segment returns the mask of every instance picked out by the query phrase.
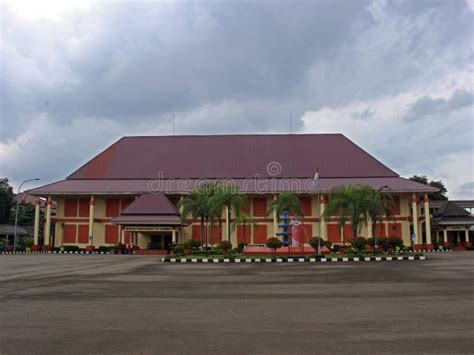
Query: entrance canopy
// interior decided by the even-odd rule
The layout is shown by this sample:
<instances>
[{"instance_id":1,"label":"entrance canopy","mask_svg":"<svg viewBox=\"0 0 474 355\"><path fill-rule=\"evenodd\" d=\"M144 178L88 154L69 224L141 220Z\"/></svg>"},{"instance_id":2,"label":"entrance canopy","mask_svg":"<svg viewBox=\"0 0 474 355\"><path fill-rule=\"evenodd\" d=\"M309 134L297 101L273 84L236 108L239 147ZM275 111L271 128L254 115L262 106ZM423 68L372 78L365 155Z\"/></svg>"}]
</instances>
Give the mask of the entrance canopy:
<instances>
[{"instance_id":1,"label":"entrance canopy","mask_svg":"<svg viewBox=\"0 0 474 355\"><path fill-rule=\"evenodd\" d=\"M112 220L112 223L123 225L182 225L181 215L175 205L170 201L164 193L152 194L154 193L147 193L141 195L134 201L117 217Z\"/></svg>"}]
</instances>

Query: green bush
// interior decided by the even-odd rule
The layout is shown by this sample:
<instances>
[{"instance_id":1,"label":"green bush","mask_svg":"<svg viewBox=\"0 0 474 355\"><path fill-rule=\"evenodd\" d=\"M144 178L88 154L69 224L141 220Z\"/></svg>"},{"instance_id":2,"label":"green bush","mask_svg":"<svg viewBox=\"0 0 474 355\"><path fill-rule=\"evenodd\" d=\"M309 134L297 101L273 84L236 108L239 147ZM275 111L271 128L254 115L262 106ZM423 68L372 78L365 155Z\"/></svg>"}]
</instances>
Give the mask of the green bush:
<instances>
[{"instance_id":1,"label":"green bush","mask_svg":"<svg viewBox=\"0 0 474 355\"><path fill-rule=\"evenodd\" d=\"M333 248L332 247L332 242L328 240L325 241L325 246L329 249Z\"/></svg>"},{"instance_id":2,"label":"green bush","mask_svg":"<svg viewBox=\"0 0 474 355\"><path fill-rule=\"evenodd\" d=\"M323 238L319 237L314 237L310 239L309 243L312 248L313 246L313 248L316 252L318 248L318 243L321 248L324 246L325 246L325 242Z\"/></svg>"},{"instance_id":3,"label":"green bush","mask_svg":"<svg viewBox=\"0 0 474 355\"><path fill-rule=\"evenodd\" d=\"M27 237L23 238L23 243L24 247L29 248L34 244L34 239L31 237Z\"/></svg>"},{"instance_id":4,"label":"green bush","mask_svg":"<svg viewBox=\"0 0 474 355\"><path fill-rule=\"evenodd\" d=\"M403 248L404 244L403 240L400 238L396 236L391 236L393 237L388 238L388 242L389 246L395 250L395 249L399 248Z\"/></svg>"},{"instance_id":5,"label":"green bush","mask_svg":"<svg viewBox=\"0 0 474 355\"><path fill-rule=\"evenodd\" d=\"M115 248L113 247L103 246L99 246L97 249L98 252L102 252L107 253L113 250Z\"/></svg>"},{"instance_id":6,"label":"green bush","mask_svg":"<svg viewBox=\"0 0 474 355\"><path fill-rule=\"evenodd\" d=\"M389 238L385 237L379 237L377 240L377 245L382 248L384 252L387 252L391 246L390 246L389 242Z\"/></svg>"},{"instance_id":7,"label":"green bush","mask_svg":"<svg viewBox=\"0 0 474 355\"><path fill-rule=\"evenodd\" d=\"M201 246L201 242L198 240L192 239L190 239L183 244L183 245L185 249L197 249Z\"/></svg>"},{"instance_id":8,"label":"green bush","mask_svg":"<svg viewBox=\"0 0 474 355\"><path fill-rule=\"evenodd\" d=\"M173 250L175 254L183 254L185 250L185 248L183 244L176 244L175 246L174 244Z\"/></svg>"},{"instance_id":9,"label":"green bush","mask_svg":"<svg viewBox=\"0 0 474 355\"><path fill-rule=\"evenodd\" d=\"M271 249L275 253L278 248L281 248L283 244L281 240L275 237L270 237L272 238L268 238L266 242L266 246Z\"/></svg>"},{"instance_id":10,"label":"green bush","mask_svg":"<svg viewBox=\"0 0 474 355\"><path fill-rule=\"evenodd\" d=\"M360 252L361 251L362 251L366 248L367 244L367 242L366 238L362 237L356 237L351 240L351 244L353 248Z\"/></svg>"},{"instance_id":11,"label":"green bush","mask_svg":"<svg viewBox=\"0 0 474 355\"><path fill-rule=\"evenodd\" d=\"M232 245L231 242L227 241L222 241L219 245L220 249L225 253L223 254L228 254L231 250L232 249Z\"/></svg>"}]
</instances>

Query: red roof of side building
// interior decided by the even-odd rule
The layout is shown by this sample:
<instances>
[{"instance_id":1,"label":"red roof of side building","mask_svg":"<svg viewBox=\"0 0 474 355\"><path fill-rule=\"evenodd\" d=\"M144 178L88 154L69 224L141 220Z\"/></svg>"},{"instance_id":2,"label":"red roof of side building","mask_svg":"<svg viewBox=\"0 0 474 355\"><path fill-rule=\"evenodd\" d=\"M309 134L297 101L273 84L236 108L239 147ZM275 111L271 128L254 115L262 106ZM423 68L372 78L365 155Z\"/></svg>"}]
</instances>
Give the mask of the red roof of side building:
<instances>
[{"instance_id":1,"label":"red roof of side building","mask_svg":"<svg viewBox=\"0 0 474 355\"><path fill-rule=\"evenodd\" d=\"M386 186L395 192L434 192L438 189L402 178L341 134L312 134L296 135L253 135L124 137L78 169L65 180L27 191L32 195L89 194L139 194L147 192L186 193L192 191L207 179L221 179L236 183L244 193L267 193L289 191L313 193L317 191L326 192L335 186L353 184L369 185L376 189ZM314 185L313 178L317 168L319 171L320 181L319 185Z\"/></svg>"}]
</instances>

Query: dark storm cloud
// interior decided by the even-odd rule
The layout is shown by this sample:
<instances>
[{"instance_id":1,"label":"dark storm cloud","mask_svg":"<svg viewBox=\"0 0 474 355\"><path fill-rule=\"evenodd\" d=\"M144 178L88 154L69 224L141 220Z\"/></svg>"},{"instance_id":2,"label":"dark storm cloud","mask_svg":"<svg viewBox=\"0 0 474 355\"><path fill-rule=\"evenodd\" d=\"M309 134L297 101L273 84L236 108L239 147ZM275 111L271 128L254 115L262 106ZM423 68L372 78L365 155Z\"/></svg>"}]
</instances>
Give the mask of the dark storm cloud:
<instances>
[{"instance_id":1,"label":"dark storm cloud","mask_svg":"<svg viewBox=\"0 0 474 355\"><path fill-rule=\"evenodd\" d=\"M412 106L405 119L408 121L420 120L428 117L432 118L436 116L443 115L474 105L473 97L474 99L473 93L465 90L456 90L449 99L438 98L434 99L429 96L424 96L416 101Z\"/></svg>"}]
</instances>

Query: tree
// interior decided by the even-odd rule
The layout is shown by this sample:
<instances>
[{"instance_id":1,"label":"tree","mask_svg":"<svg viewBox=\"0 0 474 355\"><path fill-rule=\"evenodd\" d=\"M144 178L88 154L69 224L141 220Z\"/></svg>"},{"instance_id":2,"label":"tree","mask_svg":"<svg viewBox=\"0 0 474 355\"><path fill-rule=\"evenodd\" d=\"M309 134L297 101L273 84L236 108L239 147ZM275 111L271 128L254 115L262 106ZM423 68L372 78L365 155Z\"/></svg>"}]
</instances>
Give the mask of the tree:
<instances>
[{"instance_id":1,"label":"tree","mask_svg":"<svg viewBox=\"0 0 474 355\"><path fill-rule=\"evenodd\" d=\"M14 198L13 188L9 185L9 180L6 178L0 178L0 224L5 224L9 223L12 211L12 207L15 205Z\"/></svg>"},{"instance_id":2,"label":"tree","mask_svg":"<svg viewBox=\"0 0 474 355\"><path fill-rule=\"evenodd\" d=\"M239 192L238 186L234 185L227 185L221 183L218 190L216 191L215 195L211 198L210 203L211 206L217 206L217 208L226 208L227 220L230 223L227 223L227 233L228 241L231 241L231 223L230 225L231 215L232 211L235 211L235 215L239 216L241 210L244 206L248 204L248 200L246 196Z\"/></svg>"},{"instance_id":3,"label":"tree","mask_svg":"<svg viewBox=\"0 0 474 355\"><path fill-rule=\"evenodd\" d=\"M428 194L429 199L432 200L448 200L447 191L447 189L444 183L440 180L428 180L428 177L425 175L414 175L408 179L417 182L437 188L439 191L434 193Z\"/></svg>"},{"instance_id":4,"label":"tree","mask_svg":"<svg viewBox=\"0 0 474 355\"><path fill-rule=\"evenodd\" d=\"M233 230L235 230L238 225L242 225L243 227L243 243L246 244L246 228L247 226L251 227L255 225L255 221L254 220L251 216L250 214L242 213L241 212L238 216L237 215L233 224Z\"/></svg>"},{"instance_id":5,"label":"tree","mask_svg":"<svg viewBox=\"0 0 474 355\"><path fill-rule=\"evenodd\" d=\"M201 235L201 243L204 244L204 232L206 219L209 214L209 199L206 193L202 190L196 190L191 193L181 200L178 204L178 206L181 210L181 218L184 220L186 216L191 215L195 219L200 219Z\"/></svg>"},{"instance_id":6,"label":"tree","mask_svg":"<svg viewBox=\"0 0 474 355\"><path fill-rule=\"evenodd\" d=\"M292 192L283 192L279 194L279 195L277 200L271 202L269 213L275 211L279 219L282 212L286 211L290 214L293 214L299 216L303 216L301 202L296 194Z\"/></svg>"},{"instance_id":7,"label":"tree","mask_svg":"<svg viewBox=\"0 0 474 355\"><path fill-rule=\"evenodd\" d=\"M22 203L18 205L18 225L23 226L30 226L34 225L35 213L35 205L27 203ZM9 224L14 224L15 222L15 215L13 212L10 216Z\"/></svg>"},{"instance_id":8,"label":"tree","mask_svg":"<svg viewBox=\"0 0 474 355\"><path fill-rule=\"evenodd\" d=\"M352 234L353 238L357 237L361 227L361 225L365 223L368 217L366 205L367 202L363 192L362 186L358 185L349 185L347 186L337 186L332 189L329 195L329 202L324 212L323 217L326 219L334 215L338 216L340 227L342 228L346 220L349 220L351 224Z\"/></svg>"},{"instance_id":9,"label":"tree","mask_svg":"<svg viewBox=\"0 0 474 355\"><path fill-rule=\"evenodd\" d=\"M384 217L388 218L393 217L393 211L395 206L392 195L389 193L381 190L375 191L372 187L368 186L360 186L361 191L360 192L365 200L363 204L364 204L366 210L365 215L371 220L372 224L372 234L374 238L374 243L376 240L376 226L379 221Z\"/></svg>"}]
</instances>

